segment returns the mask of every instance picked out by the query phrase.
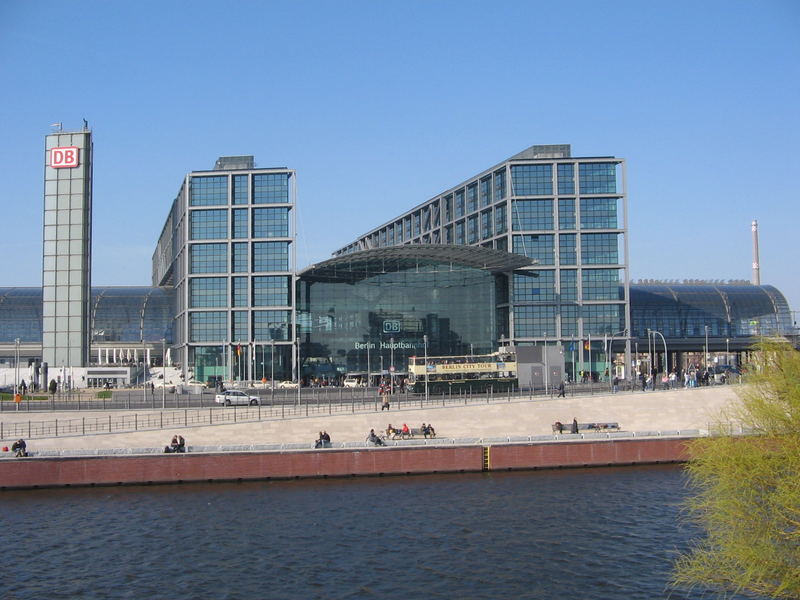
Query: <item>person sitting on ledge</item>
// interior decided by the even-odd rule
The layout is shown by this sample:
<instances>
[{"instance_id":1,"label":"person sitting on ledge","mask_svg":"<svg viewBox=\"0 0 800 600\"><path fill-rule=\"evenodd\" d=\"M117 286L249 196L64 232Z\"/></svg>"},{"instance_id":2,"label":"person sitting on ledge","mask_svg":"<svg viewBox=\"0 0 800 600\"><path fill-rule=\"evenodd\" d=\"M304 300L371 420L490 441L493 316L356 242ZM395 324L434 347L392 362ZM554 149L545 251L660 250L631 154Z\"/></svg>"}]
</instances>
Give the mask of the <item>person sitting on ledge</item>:
<instances>
[{"instance_id":1,"label":"person sitting on ledge","mask_svg":"<svg viewBox=\"0 0 800 600\"><path fill-rule=\"evenodd\" d=\"M28 455L26 448L26 443L24 439L20 439L12 443L11 450L15 452L15 457L27 457Z\"/></svg>"},{"instance_id":2,"label":"person sitting on ledge","mask_svg":"<svg viewBox=\"0 0 800 600\"><path fill-rule=\"evenodd\" d=\"M564 425L560 421L556 421L555 424L557 430L559 434L563 434L564 429Z\"/></svg>"},{"instance_id":3,"label":"person sitting on ledge","mask_svg":"<svg viewBox=\"0 0 800 600\"><path fill-rule=\"evenodd\" d=\"M427 426L428 430L428 433L429 437L434 438L436 437L436 433L434 428L432 424L429 423Z\"/></svg>"},{"instance_id":4,"label":"person sitting on ledge","mask_svg":"<svg viewBox=\"0 0 800 600\"><path fill-rule=\"evenodd\" d=\"M371 429L369 434L367 437L367 441L377 446L384 446L384 442L375 434L374 429Z\"/></svg>"},{"instance_id":5,"label":"person sitting on ledge","mask_svg":"<svg viewBox=\"0 0 800 600\"><path fill-rule=\"evenodd\" d=\"M401 437L404 438L409 438L411 437L411 433L409 428L407 424L405 422L402 427L402 433Z\"/></svg>"},{"instance_id":6,"label":"person sitting on ledge","mask_svg":"<svg viewBox=\"0 0 800 600\"><path fill-rule=\"evenodd\" d=\"M393 427L391 423L389 423L386 430L386 435L391 439L395 439L397 432L397 430Z\"/></svg>"},{"instance_id":7,"label":"person sitting on ledge","mask_svg":"<svg viewBox=\"0 0 800 600\"><path fill-rule=\"evenodd\" d=\"M317 439L314 446L315 449L319 449L319 448L323 447L323 435L322 431L320 431Z\"/></svg>"}]
</instances>

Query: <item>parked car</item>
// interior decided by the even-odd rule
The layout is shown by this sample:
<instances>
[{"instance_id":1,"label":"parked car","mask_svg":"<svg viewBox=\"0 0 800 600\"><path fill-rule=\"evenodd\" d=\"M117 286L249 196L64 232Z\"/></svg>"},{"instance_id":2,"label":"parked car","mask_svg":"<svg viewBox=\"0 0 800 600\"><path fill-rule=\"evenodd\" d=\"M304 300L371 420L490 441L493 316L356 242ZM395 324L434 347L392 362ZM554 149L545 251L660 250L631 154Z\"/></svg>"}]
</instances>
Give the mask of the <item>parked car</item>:
<instances>
[{"instance_id":1,"label":"parked car","mask_svg":"<svg viewBox=\"0 0 800 600\"><path fill-rule=\"evenodd\" d=\"M260 401L258 396L249 395L240 390L227 390L223 392L215 395L215 402L226 406L237 405L258 405Z\"/></svg>"},{"instance_id":2,"label":"parked car","mask_svg":"<svg viewBox=\"0 0 800 600\"><path fill-rule=\"evenodd\" d=\"M295 381L281 381L278 385L279 388L284 389L295 389L298 387L298 383Z\"/></svg>"},{"instance_id":3,"label":"parked car","mask_svg":"<svg viewBox=\"0 0 800 600\"><path fill-rule=\"evenodd\" d=\"M353 377L347 376L343 381L343 387L350 388L362 387L362 381L357 377Z\"/></svg>"}]
</instances>

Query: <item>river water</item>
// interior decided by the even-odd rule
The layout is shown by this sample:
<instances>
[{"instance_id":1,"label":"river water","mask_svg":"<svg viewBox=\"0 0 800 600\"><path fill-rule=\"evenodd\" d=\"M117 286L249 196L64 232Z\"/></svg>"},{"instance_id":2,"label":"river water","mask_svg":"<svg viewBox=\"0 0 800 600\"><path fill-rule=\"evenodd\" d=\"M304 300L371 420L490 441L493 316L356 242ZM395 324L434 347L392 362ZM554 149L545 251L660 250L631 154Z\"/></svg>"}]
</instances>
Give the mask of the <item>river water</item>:
<instances>
[{"instance_id":1,"label":"river water","mask_svg":"<svg viewBox=\"0 0 800 600\"><path fill-rule=\"evenodd\" d=\"M688 493L685 477L678 466L657 466L527 472L406 477L19 491L0 493L0 546L6 556L0 574L0 598L9 599L237 599L439 598L622 599L683 599L705 597L700 593L666 589L672 560L699 533L681 520L681 503Z\"/></svg>"}]
</instances>

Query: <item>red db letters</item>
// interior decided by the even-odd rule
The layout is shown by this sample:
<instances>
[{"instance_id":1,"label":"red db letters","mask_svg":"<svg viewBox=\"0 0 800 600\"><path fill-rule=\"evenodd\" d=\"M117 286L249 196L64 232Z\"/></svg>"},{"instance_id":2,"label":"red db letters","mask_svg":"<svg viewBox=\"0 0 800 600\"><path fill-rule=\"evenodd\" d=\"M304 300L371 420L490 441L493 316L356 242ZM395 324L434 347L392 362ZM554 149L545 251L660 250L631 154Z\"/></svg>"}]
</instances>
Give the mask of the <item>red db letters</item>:
<instances>
[{"instance_id":1,"label":"red db letters","mask_svg":"<svg viewBox=\"0 0 800 600\"><path fill-rule=\"evenodd\" d=\"M78 147L58 147L50 149L50 166L53 168L70 168L77 167L79 163L78 162L79 151Z\"/></svg>"}]
</instances>

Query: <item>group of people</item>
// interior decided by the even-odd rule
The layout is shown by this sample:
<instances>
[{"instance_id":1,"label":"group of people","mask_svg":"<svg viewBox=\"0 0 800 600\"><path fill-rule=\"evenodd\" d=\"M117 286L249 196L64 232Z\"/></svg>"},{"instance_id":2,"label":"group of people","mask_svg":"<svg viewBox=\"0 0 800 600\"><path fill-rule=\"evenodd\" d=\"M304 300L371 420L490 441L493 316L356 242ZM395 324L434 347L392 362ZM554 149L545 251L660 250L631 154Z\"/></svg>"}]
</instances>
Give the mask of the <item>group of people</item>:
<instances>
[{"instance_id":1,"label":"group of people","mask_svg":"<svg viewBox=\"0 0 800 600\"><path fill-rule=\"evenodd\" d=\"M184 438L180 435L174 435L169 445L164 448L164 453L182 453L186 452L186 447Z\"/></svg>"},{"instance_id":2,"label":"group of people","mask_svg":"<svg viewBox=\"0 0 800 600\"><path fill-rule=\"evenodd\" d=\"M26 448L26 442L21 438L14 442L11 447L11 450L15 452L15 457L27 457L28 455Z\"/></svg>"},{"instance_id":3,"label":"group of people","mask_svg":"<svg viewBox=\"0 0 800 600\"><path fill-rule=\"evenodd\" d=\"M389 424L386 430L386 435L391 439L395 439L398 435L402 438L406 438L411 437L411 433L408 425L404 423L400 429L398 429Z\"/></svg>"},{"instance_id":4,"label":"group of people","mask_svg":"<svg viewBox=\"0 0 800 600\"><path fill-rule=\"evenodd\" d=\"M324 431L320 431L314 447L315 449L322 448L331 448L331 440L330 435L326 431L322 430Z\"/></svg>"}]
</instances>

